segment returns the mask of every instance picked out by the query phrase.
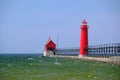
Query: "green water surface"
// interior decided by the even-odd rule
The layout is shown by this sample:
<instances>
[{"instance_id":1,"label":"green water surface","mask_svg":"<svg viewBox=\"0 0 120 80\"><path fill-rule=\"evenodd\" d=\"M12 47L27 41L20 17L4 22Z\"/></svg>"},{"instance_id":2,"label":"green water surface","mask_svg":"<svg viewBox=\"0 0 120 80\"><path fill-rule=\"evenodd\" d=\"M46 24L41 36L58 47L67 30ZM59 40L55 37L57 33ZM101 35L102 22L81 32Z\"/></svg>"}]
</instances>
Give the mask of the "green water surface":
<instances>
[{"instance_id":1,"label":"green water surface","mask_svg":"<svg viewBox=\"0 0 120 80\"><path fill-rule=\"evenodd\" d=\"M95 62L80 60L71 59L65 58L61 58L45 57L35 56L37 57L27 56L0 56L0 80L120 80L120 66L117 66L112 64L108 64L100 62Z\"/></svg>"}]
</instances>

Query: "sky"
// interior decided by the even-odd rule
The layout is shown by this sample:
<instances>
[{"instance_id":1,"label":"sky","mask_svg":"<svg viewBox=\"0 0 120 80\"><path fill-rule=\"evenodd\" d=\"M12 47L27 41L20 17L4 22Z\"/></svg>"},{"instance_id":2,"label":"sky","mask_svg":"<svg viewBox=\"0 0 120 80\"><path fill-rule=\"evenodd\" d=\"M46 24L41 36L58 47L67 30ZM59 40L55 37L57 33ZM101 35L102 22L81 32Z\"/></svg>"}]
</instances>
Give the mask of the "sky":
<instances>
[{"instance_id":1,"label":"sky","mask_svg":"<svg viewBox=\"0 0 120 80\"><path fill-rule=\"evenodd\" d=\"M58 48L79 48L80 42L80 26L84 18L88 22L89 30L88 28L89 38L89 45L95 45L111 43L119 43L120 41L120 0L0 0L0 53L43 53L44 49L44 45L45 45L49 37L50 36L52 40L56 43L58 43Z\"/></svg>"}]
</instances>

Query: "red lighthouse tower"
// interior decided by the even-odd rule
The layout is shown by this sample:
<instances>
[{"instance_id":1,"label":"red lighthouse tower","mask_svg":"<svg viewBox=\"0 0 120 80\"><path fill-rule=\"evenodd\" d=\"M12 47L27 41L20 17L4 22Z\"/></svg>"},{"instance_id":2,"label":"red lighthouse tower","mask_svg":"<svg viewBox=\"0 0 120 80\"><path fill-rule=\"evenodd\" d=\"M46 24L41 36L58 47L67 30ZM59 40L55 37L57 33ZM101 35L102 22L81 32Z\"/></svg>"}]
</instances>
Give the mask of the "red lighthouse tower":
<instances>
[{"instance_id":1,"label":"red lighthouse tower","mask_svg":"<svg viewBox=\"0 0 120 80\"><path fill-rule=\"evenodd\" d=\"M89 47L88 46L88 26L86 20L83 20L81 27L80 26L81 30L80 43L80 56L83 56L88 54L89 53L85 51L85 48Z\"/></svg>"}]
</instances>

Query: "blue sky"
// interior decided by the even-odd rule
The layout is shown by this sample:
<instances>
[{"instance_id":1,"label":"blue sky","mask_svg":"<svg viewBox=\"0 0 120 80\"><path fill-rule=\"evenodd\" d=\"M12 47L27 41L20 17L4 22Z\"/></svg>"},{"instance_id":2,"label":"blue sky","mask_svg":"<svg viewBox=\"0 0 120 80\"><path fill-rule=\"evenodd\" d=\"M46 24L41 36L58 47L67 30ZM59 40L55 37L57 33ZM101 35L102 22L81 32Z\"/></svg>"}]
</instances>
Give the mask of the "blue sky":
<instances>
[{"instance_id":1,"label":"blue sky","mask_svg":"<svg viewBox=\"0 0 120 80\"><path fill-rule=\"evenodd\" d=\"M86 19L88 23L89 27L89 45L94 45L110 43L115 43L120 42L120 7L120 0L0 0L0 53L42 53L44 49L44 46L49 36L50 36L52 40L56 43L57 41L57 37L59 37L58 44L58 48L64 48L79 47L80 37L80 26L83 19Z\"/></svg>"}]
</instances>

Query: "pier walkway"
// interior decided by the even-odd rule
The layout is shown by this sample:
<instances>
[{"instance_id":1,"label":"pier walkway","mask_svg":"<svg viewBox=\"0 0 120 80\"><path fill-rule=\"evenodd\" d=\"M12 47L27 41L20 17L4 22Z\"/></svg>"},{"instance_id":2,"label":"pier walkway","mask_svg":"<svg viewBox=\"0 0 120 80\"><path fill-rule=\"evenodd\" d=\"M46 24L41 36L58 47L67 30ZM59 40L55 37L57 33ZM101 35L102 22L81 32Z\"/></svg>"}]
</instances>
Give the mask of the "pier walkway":
<instances>
[{"instance_id":1,"label":"pier walkway","mask_svg":"<svg viewBox=\"0 0 120 80\"><path fill-rule=\"evenodd\" d=\"M93 61L97 62L98 61L106 63L111 63L117 65L119 65L120 67L120 56L113 56L108 58L94 57L90 57L86 56L82 57L78 56L64 56L54 55L56 56L50 56L53 57L68 58L75 59L86 60Z\"/></svg>"}]
</instances>

